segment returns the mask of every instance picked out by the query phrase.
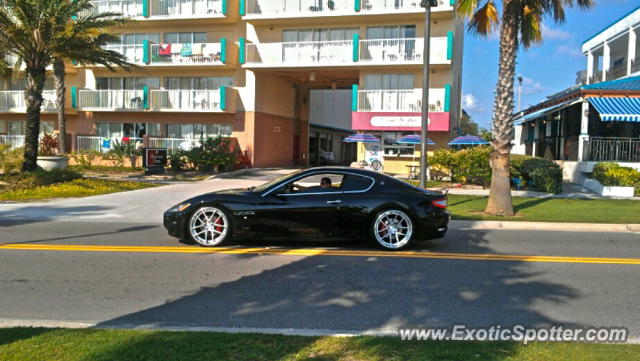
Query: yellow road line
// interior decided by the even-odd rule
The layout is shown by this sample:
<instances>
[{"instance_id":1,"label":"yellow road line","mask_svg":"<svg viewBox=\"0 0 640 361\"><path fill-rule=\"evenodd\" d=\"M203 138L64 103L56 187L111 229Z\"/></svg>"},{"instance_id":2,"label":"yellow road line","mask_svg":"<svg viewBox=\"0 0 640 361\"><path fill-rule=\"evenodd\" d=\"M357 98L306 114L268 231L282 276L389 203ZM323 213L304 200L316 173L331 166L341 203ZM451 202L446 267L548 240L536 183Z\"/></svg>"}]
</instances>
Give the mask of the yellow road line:
<instances>
[{"instance_id":1,"label":"yellow road line","mask_svg":"<svg viewBox=\"0 0 640 361\"><path fill-rule=\"evenodd\" d=\"M213 248L191 247L159 247L137 246L110 246L88 245L30 244L0 244L0 250L56 251L109 252L173 253L202 254L265 254L299 256L344 256L367 257L404 258L466 260L491 261L547 262L556 263L583 263L640 265L640 259L636 258L571 257L555 256L521 255L491 254L446 253L438 252L415 252L409 251L403 252L356 250L314 249L290 249L268 248L237 248L227 247Z\"/></svg>"}]
</instances>

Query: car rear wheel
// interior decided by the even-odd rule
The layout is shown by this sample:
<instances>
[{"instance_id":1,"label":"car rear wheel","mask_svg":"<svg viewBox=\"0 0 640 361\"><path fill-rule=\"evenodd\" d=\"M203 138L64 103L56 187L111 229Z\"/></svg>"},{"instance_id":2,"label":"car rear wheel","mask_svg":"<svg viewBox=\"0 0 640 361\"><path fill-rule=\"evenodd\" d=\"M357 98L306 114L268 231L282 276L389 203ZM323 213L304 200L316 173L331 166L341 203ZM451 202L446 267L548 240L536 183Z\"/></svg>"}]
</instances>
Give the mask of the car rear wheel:
<instances>
[{"instance_id":1,"label":"car rear wheel","mask_svg":"<svg viewBox=\"0 0 640 361\"><path fill-rule=\"evenodd\" d=\"M231 230L229 218L224 211L215 207L205 206L194 211L189 220L188 227L188 234L192 240L202 246L212 247L219 245L227 239L231 235Z\"/></svg>"},{"instance_id":2,"label":"car rear wheel","mask_svg":"<svg viewBox=\"0 0 640 361\"><path fill-rule=\"evenodd\" d=\"M406 247L410 244L413 233L413 223L410 216L403 211L396 209L390 209L382 211L376 215L372 223L372 231L373 237L379 245L388 250L398 250Z\"/></svg>"}]
</instances>

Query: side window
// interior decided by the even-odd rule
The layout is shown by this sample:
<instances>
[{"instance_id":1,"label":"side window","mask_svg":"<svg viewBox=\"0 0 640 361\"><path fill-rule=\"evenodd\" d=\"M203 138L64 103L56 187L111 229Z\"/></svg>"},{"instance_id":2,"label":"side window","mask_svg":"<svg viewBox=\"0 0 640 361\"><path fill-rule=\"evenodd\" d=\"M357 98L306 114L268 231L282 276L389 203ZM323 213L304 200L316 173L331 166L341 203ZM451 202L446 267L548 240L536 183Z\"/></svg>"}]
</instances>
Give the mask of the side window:
<instances>
[{"instance_id":1,"label":"side window","mask_svg":"<svg viewBox=\"0 0 640 361\"><path fill-rule=\"evenodd\" d=\"M366 190L375 182L371 178L355 175L350 174L345 176L341 187L342 191L347 192L361 192Z\"/></svg>"},{"instance_id":2,"label":"side window","mask_svg":"<svg viewBox=\"0 0 640 361\"><path fill-rule=\"evenodd\" d=\"M300 193L298 194L312 193L341 192L341 187L343 180L343 176L339 174L326 173L328 174L314 174L294 181L288 192L291 193Z\"/></svg>"}]
</instances>

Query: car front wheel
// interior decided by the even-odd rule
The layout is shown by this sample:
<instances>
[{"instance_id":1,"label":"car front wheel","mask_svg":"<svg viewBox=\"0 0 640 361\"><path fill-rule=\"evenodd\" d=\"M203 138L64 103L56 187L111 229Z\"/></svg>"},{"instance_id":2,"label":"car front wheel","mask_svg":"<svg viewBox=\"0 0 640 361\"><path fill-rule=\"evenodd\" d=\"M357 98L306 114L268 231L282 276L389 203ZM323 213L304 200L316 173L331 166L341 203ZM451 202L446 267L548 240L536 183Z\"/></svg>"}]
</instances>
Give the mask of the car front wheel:
<instances>
[{"instance_id":1,"label":"car front wheel","mask_svg":"<svg viewBox=\"0 0 640 361\"><path fill-rule=\"evenodd\" d=\"M382 211L376 215L372 223L372 231L373 237L379 245L388 250L398 250L406 247L410 244L413 233L413 223L410 216L403 211L396 209L390 209Z\"/></svg>"},{"instance_id":2,"label":"car front wheel","mask_svg":"<svg viewBox=\"0 0 640 361\"><path fill-rule=\"evenodd\" d=\"M231 233L231 226L229 218L224 211L215 207L205 206L199 208L193 212L189 219L188 228L188 234L192 240L202 246L212 247L219 245L227 239Z\"/></svg>"}]
</instances>

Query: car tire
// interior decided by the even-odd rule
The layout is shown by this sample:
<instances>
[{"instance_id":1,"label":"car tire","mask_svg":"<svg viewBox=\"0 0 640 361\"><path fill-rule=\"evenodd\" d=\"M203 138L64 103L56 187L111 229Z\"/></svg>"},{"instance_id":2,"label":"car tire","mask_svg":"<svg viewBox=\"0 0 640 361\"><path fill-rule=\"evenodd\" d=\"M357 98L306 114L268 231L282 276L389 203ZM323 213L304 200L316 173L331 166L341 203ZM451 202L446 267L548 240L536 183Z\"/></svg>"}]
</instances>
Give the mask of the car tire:
<instances>
[{"instance_id":1,"label":"car tire","mask_svg":"<svg viewBox=\"0 0 640 361\"><path fill-rule=\"evenodd\" d=\"M220 245L231 237L232 230L231 223L231 217L223 210L214 206L203 206L198 208L189 216L186 233L190 240L204 247L214 247Z\"/></svg>"},{"instance_id":2,"label":"car tire","mask_svg":"<svg viewBox=\"0 0 640 361\"><path fill-rule=\"evenodd\" d=\"M385 249L394 251L406 248L410 245L414 234L414 226L412 218L404 211L396 208L390 208L378 212L373 219L370 226L370 231L372 239L381 247Z\"/></svg>"}]
</instances>

